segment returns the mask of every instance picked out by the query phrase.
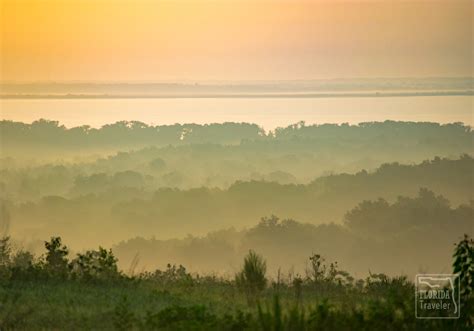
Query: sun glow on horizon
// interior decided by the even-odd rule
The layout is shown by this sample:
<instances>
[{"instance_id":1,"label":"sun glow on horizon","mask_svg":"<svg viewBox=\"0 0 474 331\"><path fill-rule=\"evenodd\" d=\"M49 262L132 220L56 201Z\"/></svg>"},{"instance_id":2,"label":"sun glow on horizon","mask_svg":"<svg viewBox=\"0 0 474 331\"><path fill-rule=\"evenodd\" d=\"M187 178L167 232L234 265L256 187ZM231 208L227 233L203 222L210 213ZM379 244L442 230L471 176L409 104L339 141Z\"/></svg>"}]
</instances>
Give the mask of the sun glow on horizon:
<instances>
[{"instance_id":1,"label":"sun glow on horizon","mask_svg":"<svg viewBox=\"0 0 474 331\"><path fill-rule=\"evenodd\" d=\"M109 80L214 79L238 80L257 79L300 79L346 77L406 76L472 76L472 6L470 1L429 2L423 1L336 1L250 1L240 0L218 1L130 1L0 0L2 4L2 18L1 79L23 81L46 80Z\"/></svg>"}]
</instances>

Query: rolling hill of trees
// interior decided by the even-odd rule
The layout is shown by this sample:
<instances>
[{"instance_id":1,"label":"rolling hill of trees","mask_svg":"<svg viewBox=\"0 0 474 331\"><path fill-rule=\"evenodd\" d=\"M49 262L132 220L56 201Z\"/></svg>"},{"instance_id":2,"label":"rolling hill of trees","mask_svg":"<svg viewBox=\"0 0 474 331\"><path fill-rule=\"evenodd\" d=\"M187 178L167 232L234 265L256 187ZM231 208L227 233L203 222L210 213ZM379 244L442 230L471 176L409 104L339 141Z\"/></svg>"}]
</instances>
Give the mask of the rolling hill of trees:
<instances>
[{"instance_id":1,"label":"rolling hill of trees","mask_svg":"<svg viewBox=\"0 0 474 331\"><path fill-rule=\"evenodd\" d=\"M67 239L73 247L81 248L87 245L100 243L109 244L138 235L145 236L154 235L158 238L182 237L189 233L200 235L232 226L239 228L250 226L260 217L273 214L283 218L293 218L305 223L318 224L330 222L340 223L346 211L352 209L362 200L375 200L382 198L390 202L395 201L398 196L416 196L420 188L426 188L444 196L455 206L471 203L472 196L474 159L466 154L457 159L437 158L414 165L384 164L373 172L361 171L355 174L324 175L308 184L280 184L276 182L260 181L237 182L225 189L203 187L185 190L166 188L152 190L140 185L146 185L146 177L139 180L140 186L135 184L139 176L117 176L95 175L81 179L84 192L67 197L54 195L42 197L34 201L18 201L5 194L2 201L3 208L9 212L12 233L28 240L59 234Z\"/></svg>"},{"instance_id":2,"label":"rolling hill of trees","mask_svg":"<svg viewBox=\"0 0 474 331\"><path fill-rule=\"evenodd\" d=\"M258 224L243 230L230 229L212 232L204 236L189 236L183 239L162 240L151 238L138 237L124 241L115 246L114 250L126 269L134 259L138 259L139 267L147 269L162 268L171 261L185 265L192 270L210 273L218 271L231 274L237 269L244 255L251 249L259 252L270 259L269 269L275 276L279 269L284 273L292 271L304 275L308 262L307 257L316 252L345 266L348 271L359 276L367 276L369 271L391 274L408 274L412 276L418 272L447 272L450 267L452 244L460 239L464 233L474 234L474 203L451 207L448 200L426 189L421 189L415 197L399 197L392 203L382 199L361 201L357 206L346 213L343 224L330 223L317 225L298 222L291 219L280 219L275 216L263 218Z\"/></svg>"},{"instance_id":3,"label":"rolling hill of trees","mask_svg":"<svg viewBox=\"0 0 474 331\"><path fill-rule=\"evenodd\" d=\"M72 155L80 151L95 151L137 149L150 146L158 146L211 143L223 145L260 142L254 148L268 147L268 143L276 141L292 144L297 140L299 145L314 149L337 147L344 143L346 148L363 147L379 148L382 146L395 148L406 147L421 149L443 149L452 153L464 152L472 148L473 133L471 128L461 123L446 124L414 122L397 122L393 121L361 123L357 125L341 124L306 125L302 122L267 132L255 124L241 123L231 123L199 125L195 124L180 124L155 126L135 121L129 122L123 121L97 128L86 126L67 128L57 122L42 119L29 124L4 120L0 121L0 128L3 156L13 156L28 152L40 157L46 157L42 153L57 153L52 157L58 157L60 153Z\"/></svg>"},{"instance_id":4,"label":"rolling hill of trees","mask_svg":"<svg viewBox=\"0 0 474 331\"><path fill-rule=\"evenodd\" d=\"M382 123L362 123L358 125L319 125L307 126L302 123L266 133L255 125L231 123L202 126L198 125L150 126L135 122L121 122L98 129L67 129L56 122L41 121L30 124L2 121L0 125L1 148L0 169L0 193L18 201L33 201L45 196L54 195L71 198L92 193L97 194L115 187L130 187L149 192L164 188L176 188L184 190L203 187L227 189L237 181L265 181L283 184L308 184L317 177L343 173L354 174L362 170L373 171L382 164L395 162L407 164L419 163L437 156L455 158L463 154L472 155L473 134L470 128L459 124L440 125L435 123L386 122Z\"/></svg>"}]
</instances>

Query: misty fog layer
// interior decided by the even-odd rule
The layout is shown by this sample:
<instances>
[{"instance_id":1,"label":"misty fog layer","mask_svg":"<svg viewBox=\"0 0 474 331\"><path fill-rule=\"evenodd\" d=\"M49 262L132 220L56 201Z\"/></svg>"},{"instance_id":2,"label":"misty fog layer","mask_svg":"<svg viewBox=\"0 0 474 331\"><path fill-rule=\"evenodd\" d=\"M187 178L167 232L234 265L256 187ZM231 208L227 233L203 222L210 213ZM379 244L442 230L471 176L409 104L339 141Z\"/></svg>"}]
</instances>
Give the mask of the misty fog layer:
<instances>
[{"instance_id":1,"label":"misty fog layer","mask_svg":"<svg viewBox=\"0 0 474 331\"><path fill-rule=\"evenodd\" d=\"M372 268L378 272L413 274L426 268L437 273L449 267L451 245L465 233L472 234L474 226L472 198L474 160L472 156L473 134L471 128L460 123L448 124L385 121L347 125L307 125L303 122L268 132L253 124L233 123L202 125L191 124L164 126L152 126L139 122L119 122L96 129L85 126L68 129L56 122L42 120L31 124L7 121L0 122L1 142L0 186L2 227L11 234L18 244L37 251L42 247L42 241L59 234L75 252L95 246L113 246L123 268L138 258L138 268L151 269L171 263L182 263L194 271L232 273L248 249L255 249L268 257L270 270L285 269L303 272L309 254L319 253L339 262L345 269L357 273L365 273Z\"/></svg>"}]
</instances>

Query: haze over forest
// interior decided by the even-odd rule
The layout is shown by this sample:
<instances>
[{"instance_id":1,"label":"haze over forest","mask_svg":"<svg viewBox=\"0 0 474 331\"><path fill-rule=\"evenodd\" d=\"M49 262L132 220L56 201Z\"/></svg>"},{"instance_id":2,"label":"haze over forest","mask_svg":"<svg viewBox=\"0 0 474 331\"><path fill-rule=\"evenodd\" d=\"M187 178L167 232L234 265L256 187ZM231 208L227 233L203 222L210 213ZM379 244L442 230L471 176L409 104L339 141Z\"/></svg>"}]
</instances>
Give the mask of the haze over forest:
<instances>
[{"instance_id":1,"label":"haze over forest","mask_svg":"<svg viewBox=\"0 0 474 331\"><path fill-rule=\"evenodd\" d=\"M0 330L337 331L415 331L474 330L474 77L473 0L0 0Z\"/></svg>"},{"instance_id":2,"label":"haze over forest","mask_svg":"<svg viewBox=\"0 0 474 331\"><path fill-rule=\"evenodd\" d=\"M473 133L471 128L462 124L446 124L385 121L347 125L307 125L303 122L268 132L254 124L234 123L203 125L189 124L165 126L152 126L139 122L120 122L97 129L88 127L66 128L57 122L43 120L29 124L7 121L0 122L2 143L1 174L2 217L16 243L39 251L42 238L60 234L75 252L99 245L113 246L125 270L138 255L139 268L151 270L171 262L184 263L191 271L231 273L248 249L257 249L272 259L269 267L272 273L283 266L303 272L308 252L319 252L344 264L349 271L363 275L371 269L392 274L403 272L413 274L421 270L444 271L449 265L449 247L463 233L473 233ZM420 236L438 238L435 242L419 241Z\"/></svg>"}]
</instances>

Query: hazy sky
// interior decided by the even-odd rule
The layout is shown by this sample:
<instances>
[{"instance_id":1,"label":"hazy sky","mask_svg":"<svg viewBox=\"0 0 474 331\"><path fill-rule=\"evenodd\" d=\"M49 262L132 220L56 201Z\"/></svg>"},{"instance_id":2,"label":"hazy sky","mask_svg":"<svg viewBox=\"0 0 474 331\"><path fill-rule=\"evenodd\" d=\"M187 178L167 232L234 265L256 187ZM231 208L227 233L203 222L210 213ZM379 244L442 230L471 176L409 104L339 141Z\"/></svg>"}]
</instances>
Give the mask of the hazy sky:
<instances>
[{"instance_id":1,"label":"hazy sky","mask_svg":"<svg viewBox=\"0 0 474 331\"><path fill-rule=\"evenodd\" d=\"M176 1L146 0L123 1L103 0L1 0L1 80L82 80L89 81L206 80L303 79L344 77L441 76L471 76L473 53L473 2L452 0L440 1L332 1L230 0L210 1L198 0Z\"/></svg>"}]
</instances>

